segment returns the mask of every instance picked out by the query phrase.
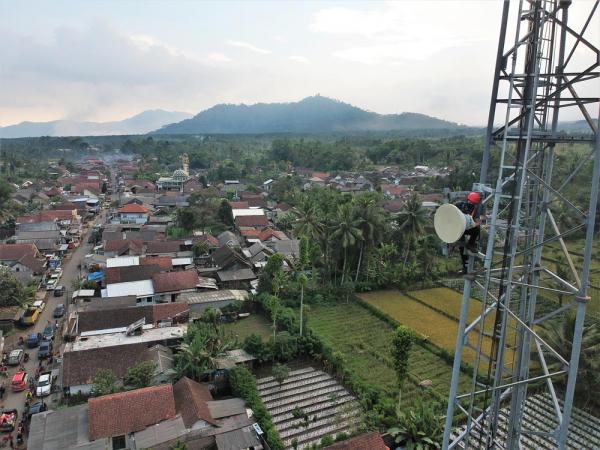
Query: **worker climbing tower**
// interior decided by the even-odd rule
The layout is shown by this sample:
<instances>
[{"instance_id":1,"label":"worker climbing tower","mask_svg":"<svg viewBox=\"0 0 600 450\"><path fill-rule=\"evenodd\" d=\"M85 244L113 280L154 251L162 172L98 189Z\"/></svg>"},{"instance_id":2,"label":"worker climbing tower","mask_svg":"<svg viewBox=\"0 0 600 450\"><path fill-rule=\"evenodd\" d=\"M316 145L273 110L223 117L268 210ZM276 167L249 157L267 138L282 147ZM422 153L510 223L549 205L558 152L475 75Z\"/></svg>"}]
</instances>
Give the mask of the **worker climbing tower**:
<instances>
[{"instance_id":1,"label":"worker climbing tower","mask_svg":"<svg viewBox=\"0 0 600 450\"><path fill-rule=\"evenodd\" d=\"M474 189L484 193L488 211L488 221L480 252L471 254L465 281L444 437L443 448L506 449L537 448L584 448L585 444L572 442L569 432L584 324L593 318L585 313L591 301L588 292L600 176L600 141L598 132L599 90L598 1L538 0L511 2L504 0L491 101L480 179ZM572 345L560 348L545 336L543 329L564 323L571 327ZM532 402L546 404L545 415L534 417L530 414ZM575 255L572 250L573 238L584 242Z\"/></svg>"}]
</instances>

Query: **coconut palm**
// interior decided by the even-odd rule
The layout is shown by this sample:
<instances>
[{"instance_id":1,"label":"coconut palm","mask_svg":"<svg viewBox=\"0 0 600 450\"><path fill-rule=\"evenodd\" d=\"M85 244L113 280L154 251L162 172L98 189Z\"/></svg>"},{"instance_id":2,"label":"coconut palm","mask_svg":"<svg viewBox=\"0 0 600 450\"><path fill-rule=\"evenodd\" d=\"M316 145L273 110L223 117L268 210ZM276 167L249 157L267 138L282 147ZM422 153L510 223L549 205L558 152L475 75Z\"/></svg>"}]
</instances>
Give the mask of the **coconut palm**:
<instances>
[{"instance_id":1,"label":"coconut palm","mask_svg":"<svg viewBox=\"0 0 600 450\"><path fill-rule=\"evenodd\" d=\"M373 246L378 239L384 228L385 224L385 218L382 210L378 205L376 197L369 195L364 195L357 198L355 211L359 222L359 227L362 233L362 238L360 242L360 249L354 282L357 282L361 267L364 250Z\"/></svg>"},{"instance_id":2,"label":"coconut palm","mask_svg":"<svg viewBox=\"0 0 600 450\"><path fill-rule=\"evenodd\" d=\"M341 284L343 284L346 273L348 247L355 246L356 242L363 239L361 228L359 228L360 224L360 220L356 218L351 204L347 203L339 206L337 214L337 223L331 235L332 239L341 243L341 245L344 250L344 255L342 273Z\"/></svg>"},{"instance_id":3,"label":"coconut palm","mask_svg":"<svg viewBox=\"0 0 600 450\"><path fill-rule=\"evenodd\" d=\"M406 232L406 248L405 252L404 265L406 265L411 246L418 237L424 233L426 218L426 212L417 193L413 192L408 198L401 211L398 217L398 225L400 230Z\"/></svg>"},{"instance_id":4,"label":"coconut palm","mask_svg":"<svg viewBox=\"0 0 600 450\"><path fill-rule=\"evenodd\" d=\"M310 239L319 240L324 233L324 225L322 219L320 210L313 201L306 199L296 207L297 208L293 211L294 223L294 229L297 236L306 236Z\"/></svg>"},{"instance_id":5,"label":"coconut palm","mask_svg":"<svg viewBox=\"0 0 600 450\"><path fill-rule=\"evenodd\" d=\"M233 348L234 342L226 337L222 327L215 330L210 324L204 323L198 323L200 324L190 325L183 342L179 347L176 356L174 373L176 378L180 378L186 376L198 380L202 379L205 374L216 367L216 358L224 352Z\"/></svg>"}]
</instances>

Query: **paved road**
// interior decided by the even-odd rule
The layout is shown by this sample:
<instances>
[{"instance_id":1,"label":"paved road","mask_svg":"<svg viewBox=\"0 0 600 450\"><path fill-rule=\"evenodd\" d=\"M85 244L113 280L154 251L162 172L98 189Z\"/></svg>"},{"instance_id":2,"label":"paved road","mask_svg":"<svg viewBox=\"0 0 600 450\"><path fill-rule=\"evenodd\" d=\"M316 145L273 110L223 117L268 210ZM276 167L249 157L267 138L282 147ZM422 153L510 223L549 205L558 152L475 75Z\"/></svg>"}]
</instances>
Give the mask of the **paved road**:
<instances>
[{"instance_id":1,"label":"paved road","mask_svg":"<svg viewBox=\"0 0 600 450\"><path fill-rule=\"evenodd\" d=\"M60 303L66 303L73 290L72 283L80 274L79 264L83 262L85 255L91 253L92 249L92 245L87 242L92 226L91 222L88 228L81 239L81 244L64 259L62 264L63 274L60 280L59 284L65 286L68 292L61 297L54 297L52 292L46 293L46 306L37 322L34 326L22 330L18 329L17 336L23 336L25 340L29 334L36 332L42 332L49 321L54 320L52 316L54 308ZM1 407L9 409L16 408L19 412L19 418L21 418L23 413L26 395L26 392L10 392L10 382L13 376L19 369L12 366L9 370L8 378L4 381L6 388L6 392L1 402ZM30 356L29 360L25 365L26 372L31 376L35 376L36 368L38 367L37 348L29 349L24 349ZM51 409L56 406L52 401L57 402L57 396L53 396L45 398L45 402L50 402L47 407ZM54 344L54 352L56 353L61 343L58 334ZM101 214L93 223L99 222L104 219L105 213L103 210ZM10 352L11 348L6 348L5 351Z\"/></svg>"}]
</instances>

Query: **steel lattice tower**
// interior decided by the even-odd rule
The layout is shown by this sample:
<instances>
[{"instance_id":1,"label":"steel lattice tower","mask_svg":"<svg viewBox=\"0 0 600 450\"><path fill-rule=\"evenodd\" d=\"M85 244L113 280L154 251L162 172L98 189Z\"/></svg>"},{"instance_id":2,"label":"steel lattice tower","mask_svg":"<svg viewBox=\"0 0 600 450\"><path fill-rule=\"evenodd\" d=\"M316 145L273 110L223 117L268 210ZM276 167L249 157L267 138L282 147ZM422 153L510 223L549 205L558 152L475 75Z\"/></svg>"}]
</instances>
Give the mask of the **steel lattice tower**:
<instances>
[{"instance_id":1,"label":"steel lattice tower","mask_svg":"<svg viewBox=\"0 0 600 450\"><path fill-rule=\"evenodd\" d=\"M600 56L597 44L585 37L598 29L598 1L585 3L560 0L535 0L510 3L504 0L500 34L480 181L474 188L486 193L485 200L488 206L488 233L485 254L472 254L469 259L469 271L465 279L444 437L443 448L519 449L528 437L542 438L561 449L566 448L587 304L590 267L600 176L600 143L597 118L599 114L598 83ZM575 311L571 354L563 354L540 336L540 327ZM552 412L558 425L551 431L524 418L526 403L533 394L543 392L551 398ZM567 109L576 111L588 130L577 135L561 133L557 123ZM560 277L555 264L542 257L550 245L561 248L567 266ZM585 244L582 256L577 259L569 249L565 237L584 236ZM571 8L585 9L587 20L574 29L568 20ZM471 298L477 292L481 302L480 314L474 321L467 320ZM471 389L458 393L459 379L469 373ZM590 189L575 196L570 184L574 181ZM556 219L558 210L569 213L570 223ZM565 302L547 301L545 295L564 297ZM506 37L508 28L514 29L514 39ZM468 353L470 366L461 365Z\"/></svg>"}]
</instances>

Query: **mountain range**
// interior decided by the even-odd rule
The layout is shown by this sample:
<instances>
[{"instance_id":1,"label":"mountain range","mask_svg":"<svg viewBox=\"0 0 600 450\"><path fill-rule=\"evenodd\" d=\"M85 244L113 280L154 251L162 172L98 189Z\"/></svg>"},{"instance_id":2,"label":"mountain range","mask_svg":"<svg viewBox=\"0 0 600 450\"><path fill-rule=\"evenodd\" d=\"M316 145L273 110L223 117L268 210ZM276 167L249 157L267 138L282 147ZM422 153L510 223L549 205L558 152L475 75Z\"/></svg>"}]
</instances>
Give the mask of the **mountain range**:
<instances>
[{"instance_id":1,"label":"mountain range","mask_svg":"<svg viewBox=\"0 0 600 450\"><path fill-rule=\"evenodd\" d=\"M43 136L94 136L117 135L145 134L166 125L192 117L190 113L166 111L157 109L155 110L148 110L121 121L101 122L94 122L67 120L59 120L47 122L24 122L14 125L0 127L0 138L38 137Z\"/></svg>"},{"instance_id":2,"label":"mountain range","mask_svg":"<svg viewBox=\"0 0 600 450\"><path fill-rule=\"evenodd\" d=\"M369 131L415 130L430 129L454 129L463 128L459 124L416 113L407 113L384 115L371 112L343 102L318 95L297 102L281 103L260 103L249 105L220 104L203 111L191 118L161 128L153 134L250 134L273 133L315 133Z\"/></svg>"}]
</instances>

